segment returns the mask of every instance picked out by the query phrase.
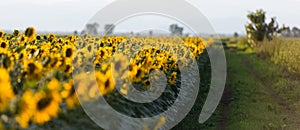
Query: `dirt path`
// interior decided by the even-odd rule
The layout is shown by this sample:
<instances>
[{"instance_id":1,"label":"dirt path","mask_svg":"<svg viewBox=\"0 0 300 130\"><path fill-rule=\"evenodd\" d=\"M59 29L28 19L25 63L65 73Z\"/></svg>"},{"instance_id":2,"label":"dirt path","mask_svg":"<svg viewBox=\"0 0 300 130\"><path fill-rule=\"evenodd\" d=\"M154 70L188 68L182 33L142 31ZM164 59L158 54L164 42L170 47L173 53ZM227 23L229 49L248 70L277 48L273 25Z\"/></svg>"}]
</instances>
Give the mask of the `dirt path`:
<instances>
[{"instance_id":1,"label":"dirt path","mask_svg":"<svg viewBox=\"0 0 300 130\"><path fill-rule=\"evenodd\" d=\"M230 104L233 100L233 96L229 86L226 86L224 91L220 105L221 105L221 112L220 117L221 115L219 126L220 124L219 128L223 130L227 130L229 128L227 128L229 121L228 123L229 119L229 116Z\"/></svg>"},{"instance_id":2,"label":"dirt path","mask_svg":"<svg viewBox=\"0 0 300 130\"><path fill-rule=\"evenodd\" d=\"M261 73L256 72L254 68L253 70L253 67L250 62L249 59L243 59L243 65L247 67L248 71L252 73L256 78L256 81L260 82L264 87L263 89L269 94L273 97L274 102L275 102L281 107L281 111L285 113L284 114L288 115L287 116L286 121L292 124L289 124L296 127L294 128L300 129L300 121L299 119L300 115L296 112L292 108L288 102L288 101L284 99L284 98L279 95L278 94L274 88L272 87L272 83L269 81L264 79L260 74Z\"/></svg>"},{"instance_id":3,"label":"dirt path","mask_svg":"<svg viewBox=\"0 0 300 130\"><path fill-rule=\"evenodd\" d=\"M265 72L258 71L256 64L254 60L245 55L241 56L235 52L230 52L234 59L235 60L230 59L227 61L231 62L231 69L228 69L228 80L226 86L220 105L220 114L218 130L219 129L225 130L234 128L269 129L278 129L278 126L273 125L279 125L279 129L300 129L300 121L299 119L300 115L293 108L289 102L285 98L278 94L278 91L274 87L273 79L267 78L261 75ZM253 124L246 127L240 127L244 123ZM255 125L260 122L262 122L258 128L251 125ZM243 100L247 99L251 102L243 102ZM237 91L237 87L241 87L238 93ZM268 70L264 70L270 73L273 71ZM245 78L239 81L240 77ZM246 92L250 97L245 96ZM235 115L232 115L232 112L235 112ZM256 112L255 109L259 109ZM283 123L280 125L277 123ZM227 57L227 58L233 58L231 57ZM258 90L251 90L256 89Z\"/></svg>"}]
</instances>

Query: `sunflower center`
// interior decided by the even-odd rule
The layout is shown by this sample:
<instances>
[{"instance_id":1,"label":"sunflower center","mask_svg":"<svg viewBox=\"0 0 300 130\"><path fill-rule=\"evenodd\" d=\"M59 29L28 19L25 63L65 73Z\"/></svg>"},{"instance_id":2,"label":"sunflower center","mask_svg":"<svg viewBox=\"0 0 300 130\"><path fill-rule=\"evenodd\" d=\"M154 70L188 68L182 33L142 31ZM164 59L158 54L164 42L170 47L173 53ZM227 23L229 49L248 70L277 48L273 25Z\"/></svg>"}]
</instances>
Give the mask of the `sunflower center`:
<instances>
[{"instance_id":1,"label":"sunflower center","mask_svg":"<svg viewBox=\"0 0 300 130\"><path fill-rule=\"evenodd\" d=\"M70 48L69 47L66 51L66 57L71 57L72 55L72 49Z\"/></svg>"},{"instance_id":2,"label":"sunflower center","mask_svg":"<svg viewBox=\"0 0 300 130\"><path fill-rule=\"evenodd\" d=\"M34 63L29 63L28 65L29 69L28 70L30 74L33 74L35 69L36 69L36 67Z\"/></svg>"},{"instance_id":3,"label":"sunflower center","mask_svg":"<svg viewBox=\"0 0 300 130\"><path fill-rule=\"evenodd\" d=\"M52 101L52 97L45 97L47 98L42 98L37 104L38 110L42 110L46 108L51 102Z\"/></svg>"},{"instance_id":4,"label":"sunflower center","mask_svg":"<svg viewBox=\"0 0 300 130\"><path fill-rule=\"evenodd\" d=\"M105 87L106 89L109 88L110 84L109 79L107 79L105 83Z\"/></svg>"},{"instance_id":5,"label":"sunflower center","mask_svg":"<svg viewBox=\"0 0 300 130\"><path fill-rule=\"evenodd\" d=\"M6 43L4 42L2 42L1 45L2 48L6 48Z\"/></svg>"}]
</instances>

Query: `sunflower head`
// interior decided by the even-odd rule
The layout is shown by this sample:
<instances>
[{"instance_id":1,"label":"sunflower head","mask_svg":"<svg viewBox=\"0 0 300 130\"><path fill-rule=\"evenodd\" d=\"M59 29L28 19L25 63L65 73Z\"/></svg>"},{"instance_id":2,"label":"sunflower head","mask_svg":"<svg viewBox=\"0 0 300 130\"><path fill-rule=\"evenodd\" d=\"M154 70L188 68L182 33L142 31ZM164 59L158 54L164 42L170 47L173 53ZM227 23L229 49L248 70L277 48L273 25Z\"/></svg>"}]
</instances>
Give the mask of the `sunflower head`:
<instances>
[{"instance_id":1,"label":"sunflower head","mask_svg":"<svg viewBox=\"0 0 300 130\"><path fill-rule=\"evenodd\" d=\"M2 68L0 70L1 75L0 78L0 112L4 111L7 108L10 101L11 100L13 99L14 95L14 93L11 85L9 73L6 69Z\"/></svg>"},{"instance_id":2,"label":"sunflower head","mask_svg":"<svg viewBox=\"0 0 300 130\"><path fill-rule=\"evenodd\" d=\"M25 31L25 35L29 40L33 40L35 38L36 32L35 28L31 27L28 27Z\"/></svg>"},{"instance_id":3,"label":"sunflower head","mask_svg":"<svg viewBox=\"0 0 300 130\"><path fill-rule=\"evenodd\" d=\"M4 33L1 29L0 32L0 39L4 37Z\"/></svg>"},{"instance_id":4,"label":"sunflower head","mask_svg":"<svg viewBox=\"0 0 300 130\"><path fill-rule=\"evenodd\" d=\"M48 36L48 38L47 38L49 42L53 42L56 38L57 37L53 34L51 32Z\"/></svg>"},{"instance_id":5,"label":"sunflower head","mask_svg":"<svg viewBox=\"0 0 300 130\"><path fill-rule=\"evenodd\" d=\"M41 63L32 61L25 61L25 64L24 69L26 73L26 77L32 79L39 79L41 76L41 74L43 67Z\"/></svg>"},{"instance_id":6,"label":"sunflower head","mask_svg":"<svg viewBox=\"0 0 300 130\"><path fill-rule=\"evenodd\" d=\"M4 49L8 47L8 44L6 42L2 41L0 45L1 48L5 48Z\"/></svg>"},{"instance_id":7,"label":"sunflower head","mask_svg":"<svg viewBox=\"0 0 300 130\"><path fill-rule=\"evenodd\" d=\"M34 94L31 90L27 90L23 95L20 101L18 102L16 120L22 128L27 128L29 124L31 118L36 109L35 109L34 105L35 107L36 102L34 98Z\"/></svg>"},{"instance_id":8,"label":"sunflower head","mask_svg":"<svg viewBox=\"0 0 300 130\"><path fill-rule=\"evenodd\" d=\"M72 46L66 46L65 48L65 52L64 53L65 57L70 58L72 57L73 53L74 50Z\"/></svg>"},{"instance_id":9,"label":"sunflower head","mask_svg":"<svg viewBox=\"0 0 300 130\"><path fill-rule=\"evenodd\" d=\"M59 104L62 102L60 94L56 91L50 91L46 92L44 91L40 91L36 93L34 97L35 97L36 103L36 110L34 114L33 115L33 122L37 123L38 124L43 124L51 120L52 117L57 117L59 112L60 112L60 108Z\"/></svg>"},{"instance_id":10,"label":"sunflower head","mask_svg":"<svg viewBox=\"0 0 300 130\"><path fill-rule=\"evenodd\" d=\"M110 70L108 71L104 74L101 74L103 73L96 71L98 72L95 72L97 82L99 90L100 90L100 95L103 96L111 92L115 89L115 85L113 77L111 72Z\"/></svg>"},{"instance_id":11,"label":"sunflower head","mask_svg":"<svg viewBox=\"0 0 300 130\"><path fill-rule=\"evenodd\" d=\"M20 35L20 31L18 30L14 30L13 33L14 36L19 36Z\"/></svg>"}]
</instances>

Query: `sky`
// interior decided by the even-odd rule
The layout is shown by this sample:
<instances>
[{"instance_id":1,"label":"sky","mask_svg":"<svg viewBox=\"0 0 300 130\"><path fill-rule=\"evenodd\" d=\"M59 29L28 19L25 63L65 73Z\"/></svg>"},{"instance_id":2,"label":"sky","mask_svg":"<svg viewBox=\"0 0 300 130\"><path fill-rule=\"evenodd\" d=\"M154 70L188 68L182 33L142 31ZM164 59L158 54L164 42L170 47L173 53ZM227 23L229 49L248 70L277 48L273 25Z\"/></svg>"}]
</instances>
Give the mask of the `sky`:
<instances>
[{"instance_id":1,"label":"sky","mask_svg":"<svg viewBox=\"0 0 300 130\"><path fill-rule=\"evenodd\" d=\"M11 30L18 29L23 30L30 26L34 26L38 31L57 32L55 31L64 32L72 32L75 30L82 30L87 22L102 8L114 1L112 0L0 0L0 29L5 30ZM237 32L241 34L245 34L244 26L248 20L246 16L249 11L253 11L257 9L262 9L266 11L268 19L275 15L280 25L284 24L290 26L296 26L300 27L300 5L300 0L251 0L246 1L240 0L187 0L192 4L198 8L208 19L217 33L230 34ZM163 28L169 28L166 26L172 22L164 22L156 19L157 26ZM131 27L130 24L124 24L129 31ZM100 24L101 27L105 26Z\"/></svg>"}]
</instances>

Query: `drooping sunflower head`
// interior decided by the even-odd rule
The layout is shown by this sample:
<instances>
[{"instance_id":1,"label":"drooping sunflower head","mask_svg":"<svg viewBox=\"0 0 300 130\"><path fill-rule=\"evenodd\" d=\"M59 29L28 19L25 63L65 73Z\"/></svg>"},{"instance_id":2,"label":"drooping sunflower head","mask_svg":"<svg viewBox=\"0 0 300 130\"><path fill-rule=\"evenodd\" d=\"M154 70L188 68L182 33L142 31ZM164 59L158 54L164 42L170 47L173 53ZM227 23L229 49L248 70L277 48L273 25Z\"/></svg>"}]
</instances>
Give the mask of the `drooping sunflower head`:
<instances>
[{"instance_id":1,"label":"drooping sunflower head","mask_svg":"<svg viewBox=\"0 0 300 130\"><path fill-rule=\"evenodd\" d=\"M35 38L36 32L35 28L31 27L28 27L25 31L25 35L29 40L33 40Z\"/></svg>"},{"instance_id":2,"label":"drooping sunflower head","mask_svg":"<svg viewBox=\"0 0 300 130\"><path fill-rule=\"evenodd\" d=\"M13 35L15 36L19 36L20 35L20 31L18 30L14 30Z\"/></svg>"}]
</instances>

